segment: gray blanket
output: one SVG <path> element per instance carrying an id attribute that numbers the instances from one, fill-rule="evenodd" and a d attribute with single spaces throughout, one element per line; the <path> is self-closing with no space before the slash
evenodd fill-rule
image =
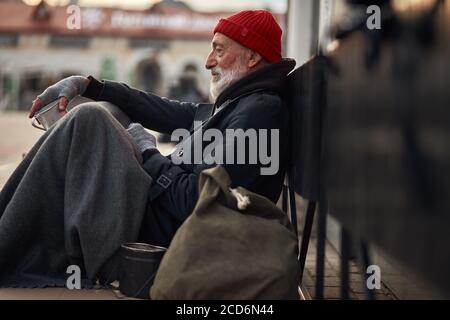
<path id="1" fill-rule="evenodd" d="M 141 167 L 141 159 L 131 138 L 121 125 L 107 111 L 91 102 L 75 108 L 41 137 L 12 175 L 0 193 L 0 286 L 27 287 L 64 286 L 69 275 L 65 272 L 70 265 L 78 265 L 82 271 L 82 282 L 87 286 L 94 284 L 98 278 L 109 283 L 117 278 L 117 250 L 123 242 L 136 241 L 146 209 L 151 179 Z"/>

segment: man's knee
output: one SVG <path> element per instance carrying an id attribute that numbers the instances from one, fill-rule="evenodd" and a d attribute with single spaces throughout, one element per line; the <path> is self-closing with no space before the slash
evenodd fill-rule
<path id="1" fill-rule="evenodd" d="M 132 121 L 116 106 L 110 103 L 104 102 L 99 102 L 93 101 L 91 102 L 86 102 L 78 105 L 72 109 L 69 113 L 73 117 L 86 119 L 86 118 L 99 120 L 100 119 L 106 119 L 109 121 L 115 121 L 112 119 L 116 119 L 122 126 L 126 128 Z"/>
<path id="2" fill-rule="evenodd" d="M 76 123 L 76 128 L 79 130 L 92 132 L 92 130 L 98 131 L 105 127 L 121 127 L 114 119 L 112 115 L 97 102 L 87 102 L 78 105 L 69 111 L 60 125 L 61 126 L 71 125 Z"/>
<path id="3" fill-rule="evenodd" d="M 80 104 L 73 108 L 69 113 L 72 117 L 85 119 L 89 119 L 103 117 L 109 117 L 108 111 L 103 108 L 98 102 L 87 102 Z"/>
<path id="4" fill-rule="evenodd" d="M 118 107 L 110 102 L 103 101 L 97 103 L 104 108 L 118 121 L 126 128 L 131 124 L 131 121 L 129 117 Z"/>

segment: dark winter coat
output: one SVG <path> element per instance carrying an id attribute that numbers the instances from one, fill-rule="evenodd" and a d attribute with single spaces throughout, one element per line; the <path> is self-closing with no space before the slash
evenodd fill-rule
<path id="1" fill-rule="evenodd" d="M 131 88 L 125 84 L 111 81 L 98 81 L 92 78 L 84 96 L 99 101 L 108 101 L 116 105 L 129 116 L 132 121 L 140 123 L 145 127 L 160 132 L 170 134 L 175 130 L 181 128 L 191 131 L 190 138 L 178 145 L 174 155 L 181 156 L 193 148 L 193 144 L 201 142 L 202 137 L 200 133 L 208 129 L 214 128 L 225 134 L 225 129 L 255 129 L 258 134 L 259 129 L 279 129 L 279 169 L 275 175 L 261 175 L 262 163 L 250 164 L 223 164 L 231 178 L 233 186 L 240 186 L 266 197 L 276 203 L 280 195 L 286 169 L 288 146 L 288 110 L 285 102 L 288 74 L 295 66 L 295 60 L 284 59 L 260 69 L 246 76 L 230 86 L 218 97 L 214 105 L 179 102 Z M 201 171 L 215 165 L 207 164 L 203 158 L 201 163 L 175 165 L 172 160 L 174 154 L 167 157 L 157 152 L 150 152 L 144 155 L 145 160 L 143 165 L 146 171 L 154 180 L 149 192 L 148 213 L 141 232 L 141 240 L 161 245 L 168 245 L 176 230 L 192 211 L 198 198 L 198 178 Z M 238 147 L 226 139 L 223 143 L 225 153 Z M 194 119 L 202 121 L 200 126 L 193 128 Z M 251 146 L 246 142 L 245 149 L 247 156 Z M 202 151 L 208 146 L 209 142 L 202 142 Z"/>

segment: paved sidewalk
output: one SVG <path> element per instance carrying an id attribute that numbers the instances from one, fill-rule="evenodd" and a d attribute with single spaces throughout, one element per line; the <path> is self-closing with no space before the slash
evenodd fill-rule
<path id="1" fill-rule="evenodd" d="M 374 291 L 376 299 L 383 300 L 410 300 L 449 299 L 447 295 L 439 292 L 411 270 L 373 244 L 369 244 L 371 264 L 379 266 L 381 273 L 381 289 Z M 340 299 L 340 287 L 341 283 L 340 270 L 340 255 L 334 246 L 328 241 L 326 247 L 325 266 L 324 289 L 324 299 Z M 313 298 L 315 297 L 316 264 L 316 241 L 315 237 L 317 233 L 316 224 L 313 225 L 312 236 L 307 256 L 304 275 L 303 286 L 308 295 Z M 359 262 L 354 259 L 349 261 L 349 295 L 350 299 L 359 300 L 367 299 L 365 285 L 365 281 L 362 275 L 361 267 Z M 299 232 L 303 229 L 307 202 L 296 194 L 298 226 Z"/>
<path id="2" fill-rule="evenodd" d="M 44 289 L 0 289 L 0 300 L 132 300 L 132 298 L 125 297 L 118 291 L 114 290 L 70 290 L 63 288 L 48 288 Z"/>
<path id="3" fill-rule="evenodd" d="M 341 283 L 340 270 L 340 257 L 337 251 L 333 248 L 331 244 L 327 243 L 326 246 L 325 269 L 324 284 L 324 299 L 331 300 L 340 299 L 341 295 L 340 290 Z M 367 299 L 364 279 L 360 269 L 356 263 L 352 259 L 349 263 L 349 298 L 352 300 L 363 300 Z M 316 242 L 314 238 L 310 243 L 310 245 L 305 266 L 303 285 L 310 297 L 314 300 L 315 294 L 316 268 Z M 380 290 L 374 290 L 376 300 L 396 300 L 397 298 L 386 286 L 382 281 L 382 286 Z"/>
<path id="4" fill-rule="evenodd" d="M 326 242 L 324 288 L 324 299 L 336 300 L 341 298 L 340 288 L 341 284 L 340 269 L 340 255 L 330 242 Z M 316 247 L 317 245 L 315 237 L 317 233 L 315 220 L 313 227 L 306 260 L 302 288 L 304 294 L 306 299 L 315 299 L 316 264 Z M 349 264 L 349 298 L 353 300 L 367 300 L 364 279 L 358 264 L 354 261 L 350 259 Z M 296 194 L 297 218 L 298 228 L 300 235 L 301 242 L 301 235 L 305 222 L 305 217 L 307 201 Z M 394 300 L 398 297 L 382 282 L 382 288 L 379 290 L 375 290 L 375 298 L 381 300 Z M 317 212 L 315 217 L 317 219 Z"/>

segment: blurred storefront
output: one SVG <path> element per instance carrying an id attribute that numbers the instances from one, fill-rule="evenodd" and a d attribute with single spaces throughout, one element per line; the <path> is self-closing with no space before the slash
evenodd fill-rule
<path id="1" fill-rule="evenodd" d="M 195 70 L 198 84 L 204 96 L 208 96 L 209 74 L 204 67 L 204 61 L 209 51 L 213 28 L 219 19 L 230 14 L 230 12 L 197 12 L 181 1 L 166 0 L 157 3 L 146 10 L 131 10 L 104 7 L 100 8 L 67 6 L 51 6 L 43 1 L 36 6 L 29 6 L 19 0 L 2 0 L 0 4 L 0 110 L 27 110 L 32 100 L 49 85 L 62 78 L 72 74 L 91 75 L 104 79 L 122 81 L 140 89 L 166 95 L 182 76 L 187 67 Z M 277 19 L 283 24 L 285 16 L 277 14 Z M 76 20 L 78 13 L 80 20 Z"/>

